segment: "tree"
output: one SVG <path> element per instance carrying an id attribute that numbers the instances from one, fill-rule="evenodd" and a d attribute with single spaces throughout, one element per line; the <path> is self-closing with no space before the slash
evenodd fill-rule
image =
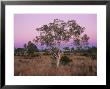
<path id="1" fill-rule="evenodd" d="M 74 45 L 76 46 L 76 50 L 79 51 L 80 51 L 80 50 L 82 47 L 81 43 L 81 39 L 78 37 L 79 38 L 75 38 L 74 41 Z"/>
<path id="2" fill-rule="evenodd" d="M 27 44 L 25 42 L 24 46 L 25 50 L 27 48 Z"/>
<path id="3" fill-rule="evenodd" d="M 75 42 L 77 40 L 81 41 L 79 40 L 81 40 L 81 37 L 80 37 L 82 33 L 83 33 L 85 28 L 80 26 L 80 25 L 77 24 L 75 20 L 72 20 L 65 22 L 63 20 L 57 19 L 53 19 L 55 20 L 51 23 L 44 25 L 39 28 L 36 28 L 36 29 L 39 34 L 38 33 L 34 40 L 34 42 L 38 44 L 39 43 L 42 45 L 46 45 L 47 47 L 48 49 L 49 47 L 51 54 L 53 49 L 55 50 L 53 57 L 55 57 L 55 58 L 57 62 L 57 67 L 59 67 L 59 63 L 61 58 L 62 51 L 61 50 L 61 43 L 70 41 L 70 39 L 74 40 L 72 41 L 78 44 L 75 45 L 78 46 L 80 45 L 80 42 L 79 43 Z"/>
<path id="4" fill-rule="evenodd" d="M 39 51 L 36 45 L 30 41 L 26 44 L 24 44 L 24 47 L 26 52 L 29 56 L 33 56 L 34 53 Z"/>
<path id="5" fill-rule="evenodd" d="M 24 56 L 27 56 L 27 44 L 25 42 L 24 47 Z"/>
<path id="6" fill-rule="evenodd" d="M 72 47 L 71 50 L 71 52 L 74 52 L 74 47 Z"/>
<path id="7" fill-rule="evenodd" d="M 86 35 L 88 34 L 84 34 L 81 39 L 82 39 L 82 44 L 85 50 L 86 49 L 88 48 L 88 43 L 89 45 L 88 41 L 90 38 Z"/>

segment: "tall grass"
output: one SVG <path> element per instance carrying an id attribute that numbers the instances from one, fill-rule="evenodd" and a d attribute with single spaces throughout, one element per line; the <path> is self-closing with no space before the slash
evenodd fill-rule
<path id="1" fill-rule="evenodd" d="M 51 55 L 43 55 L 39 58 L 40 57 L 36 57 L 29 59 L 18 56 L 15 56 L 14 65 L 14 75 L 17 76 L 96 76 L 97 74 L 97 61 L 92 59 L 92 57 L 86 56 L 88 57 L 84 56 L 83 56 L 71 54 L 71 55 L 68 56 L 71 60 L 72 61 L 67 64 L 69 65 L 64 65 L 60 64 L 59 68 L 56 68 L 55 64 L 51 63 L 53 62 L 50 56 Z"/>

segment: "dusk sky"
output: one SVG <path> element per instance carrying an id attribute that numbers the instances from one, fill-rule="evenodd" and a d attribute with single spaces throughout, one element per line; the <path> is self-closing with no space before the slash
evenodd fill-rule
<path id="1" fill-rule="evenodd" d="M 65 21 L 66 23 L 69 20 L 76 20 L 77 23 L 81 26 L 86 28 L 84 33 L 86 33 L 90 38 L 89 43 L 91 44 L 89 45 L 97 46 L 97 15 L 95 14 L 15 14 L 14 17 L 14 45 L 16 48 L 21 47 L 23 47 L 25 42 L 26 44 L 28 41 L 32 41 L 35 37 L 37 32 L 35 29 L 40 27 L 45 24 L 47 24 L 51 22 L 53 22 L 54 19 L 60 19 Z M 68 44 L 62 44 L 65 45 L 70 45 Z"/>

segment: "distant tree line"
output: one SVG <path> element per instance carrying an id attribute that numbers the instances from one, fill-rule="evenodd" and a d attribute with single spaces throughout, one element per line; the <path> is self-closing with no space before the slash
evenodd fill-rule
<path id="1" fill-rule="evenodd" d="M 25 48 L 15 48 L 14 51 L 14 55 L 17 56 L 36 56 L 36 52 L 39 52 L 39 50 L 35 44 L 30 41 L 26 44 L 25 42 L 24 47 Z"/>
<path id="2" fill-rule="evenodd" d="M 46 48 L 42 50 L 41 49 L 38 49 L 38 47 L 33 43 L 30 41 L 27 44 L 25 43 L 23 48 L 16 48 L 14 49 L 14 54 L 15 56 L 30 56 L 33 57 L 33 56 L 38 56 L 38 53 L 43 52 L 44 55 L 50 55 L 51 53 L 50 53 L 50 50 Z M 81 49 L 81 48 L 80 49 L 76 49 L 73 46 L 72 48 L 66 47 L 63 48 L 63 52 L 64 54 L 76 53 L 77 52 L 78 53 L 79 52 L 79 53 L 88 53 L 91 54 L 91 53 L 97 53 L 97 48 L 94 46 L 93 47 L 88 47 L 88 49 Z M 55 51 L 55 48 L 53 49 L 53 52 Z M 54 54 L 54 53 L 53 54 Z"/>

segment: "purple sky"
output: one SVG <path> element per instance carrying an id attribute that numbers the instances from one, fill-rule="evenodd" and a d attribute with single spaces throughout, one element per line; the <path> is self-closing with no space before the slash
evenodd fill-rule
<path id="1" fill-rule="evenodd" d="M 85 33 L 88 34 L 89 38 L 90 37 L 89 43 L 92 45 L 96 46 L 97 44 L 97 15 L 95 14 L 15 14 L 14 17 L 14 45 L 16 48 L 21 47 L 23 47 L 24 43 L 26 43 L 30 40 L 33 40 L 35 38 L 37 31 L 35 29 L 39 27 L 44 24 L 49 24 L 47 23 L 53 22 L 54 19 L 60 19 L 66 21 L 74 19 L 79 25 L 85 27 L 86 29 L 85 28 Z"/>

